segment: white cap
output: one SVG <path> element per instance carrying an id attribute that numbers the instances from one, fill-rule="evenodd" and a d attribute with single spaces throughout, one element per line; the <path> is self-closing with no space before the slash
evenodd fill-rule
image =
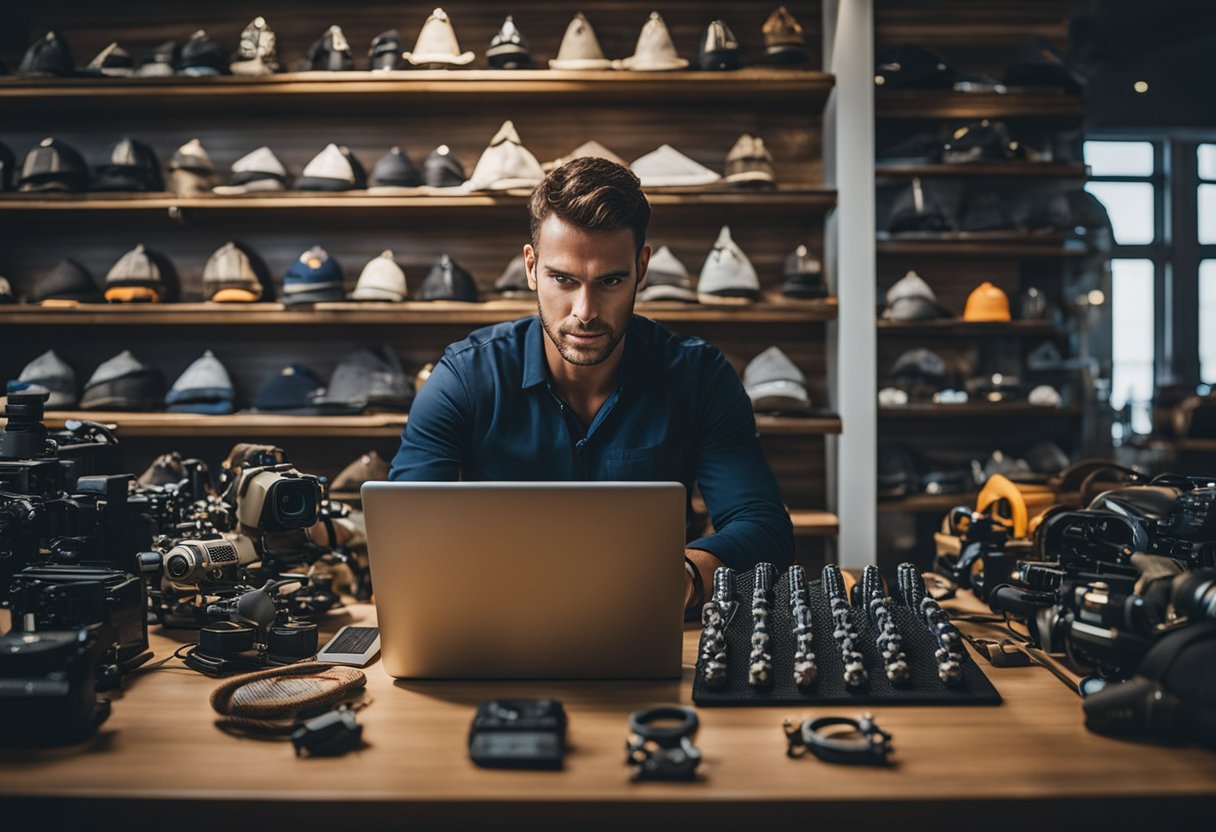
<path id="1" fill-rule="evenodd" d="M 512 121 L 508 120 L 501 126 L 480 158 L 472 174 L 462 187 L 467 191 L 488 190 L 505 190 L 513 188 L 534 188 L 544 177 L 544 172 L 535 156 L 523 146 Z"/>
<path id="2" fill-rule="evenodd" d="M 557 70 L 593 70 L 610 69 L 611 63 L 605 56 L 592 26 L 584 14 L 580 12 L 576 14 L 568 26 L 560 46 L 557 58 L 549 60 L 549 68 Z"/>
<path id="3" fill-rule="evenodd" d="M 407 294 L 406 274 L 396 261 L 392 250 L 386 250 L 366 264 L 359 277 L 356 287 L 350 296 L 351 300 L 400 302 L 404 300 Z"/>
<path id="4" fill-rule="evenodd" d="M 412 52 L 408 51 L 403 53 L 404 59 L 413 65 L 444 64 L 463 66 L 468 64 L 475 58 L 472 51 L 461 52 L 450 18 L 442 8 L 436 8 L 424 23 Z"/>
<path id="5" fill-rule="evenodd" d="M 657 149 L 633 161 L 630 167 L 640 180 L 643 187 L 685 187 L 712 184 L 721 178 L 717 173 L 701 165 L 668 145 L 664 144 Z"/>
<path id="6" fill-rule="evenodd" d="M 613 68 L 636 71 L 659 71 L 683 69 L 688 66 L 688 61 L 679 57 L 663 19 L 657 11 L 652 11 L 639 36 L 633 55 L 622 60 L 613 62 Z"/>

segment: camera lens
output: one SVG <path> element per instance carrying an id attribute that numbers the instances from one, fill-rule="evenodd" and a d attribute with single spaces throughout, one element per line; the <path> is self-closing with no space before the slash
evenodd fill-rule
<path id="1" fill-rule="evenodd" d="M 306 514 L 308 506 L 304 494 L 297 490 L 287 489 L 280 489 L 280 494 L 278 500 L 278 508 L 280 515 L 284 518 L 294 518 Z"/>

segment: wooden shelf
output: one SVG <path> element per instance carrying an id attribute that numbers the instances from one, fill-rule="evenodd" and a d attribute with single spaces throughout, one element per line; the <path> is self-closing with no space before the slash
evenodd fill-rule
<path id="1" fill-rule="evenodd" d="M 86 420 L 116 425 L 119 437 L 228 437 L 250 439 L 285 437 L 333 437 L 358 438 L 397 437 L 407 421 L 407 414 L 391 413 L 349 416 L 304 416 L 261 413 L 239 413 L 217 416 L 176 413 L 142 413 L 99 411 L 46 411 L 44 423 L 50 428 L 61 428 L 67 420 Z M 796 418 L 756 416 L 757 428 L 762 435 L 819 435 L 841 433 L 841 421 L 838 417 Z M 0 426 L 6 421 L 0 417 Z"/>
<path id="2" fill-rule="evenodd" d="M 837 516 L 830 512 L 818 510 L 793 510 L 789 512 L 793 525 L 795 537 L 813 538 L 834 537 L 839 533 L 839 520 Z"/>
<path id="3" fill-rule="evenodd" d="M 876 323 L 880 334 L 897 337 L 907 336 L 926 337 L 1048 337 L 1058 334 L 1058 328 L 1049 320 L 1017 320 L 1006 322 L 973 322 L 956 318 L 948 319 L 913 321 L 896 321 L 880 319 Z"/>
<path id="4" fill-rule="evenodd" d="M 755 67 L 732 72 L 661 72 L 518 70 L 413 70 L 401 71 L 297 72 L 255 77 L 223 76 L 204 78 L 54 79 L 0 78 L 0 99 L 6 104 L 51 100 L 75 106 L 154 108 L 160 105 L 199 107 L 208 105 L 229 107 L 246 102 L 264 106 L 308 106 L 318 97 L 341 96 L 341 104 L 366 101 L 387 103 L 435 95 L 466 97 L 479 106 L 506 98 L 559 99 L 564 106 L 572 100 L 626 99 L 638 107 L 646 102 L 710 102 L 714 105 L 789 102 L 810 113 L 820 113 L 836 79 L 826 72 Z"/>
<path id="5" fill-rule="evenodd" d="M 435 302 L 369 303 L 321 303 L 310 309 L 288 309 L 279 303 L 237 304 L 196 303 L 153 304 L 86 304 L 71 308 L 47 308 L 34 305 L 0 306 L 0 325 L 79 326 L 161 326 L 290 325 L 294 326 L 427 324 L 434 325 L 483 325 L 510 320 L 536 313 L 533 300 L 491 300 L 480 303 Z M 836 298 L 807 301 L 783 301 L 777 296 L 767 301 L 747 306 L 728 307 L 672 302 L 637 303 L 637 313 L 662 321 L 678 323 L 701 322 L 743 324 L 828 322 L 837 318 Z"/>
<path id="6" fill-rule="evenodd" d="M 1021 402 L 994 403 L 988 402 L 969 402 L 960 404 L 941 404 L 929 403 L 894 406 L 878 406 L 879 419 L 947 419 L 989 417 L 994 419 L 1035 417 L 1050 418 L 1074 417 L 1080 415 L 1081 408 L 1074 405 L 1056 407 L 1042 406 Z"/>
<path id="7" fill-rule="evenodd" d="M 915 177 L 936 178 L 1040 178 L 1085 179 L 1089 174 L 1088 165 L 1069 163 L 1004 162 L 974 162 L 954 164 L 925 164 L 911 165 L 883 164 L 880 160 L 876 167 L 876 179 L 881 180 L 901 180 Z"/>
<path id="8" fill-rule="evenodd" d="M 842 420 L 837 416 L 800 417 L 757 415 L 756 420 L 757 429 L 763 436 L 797 436 L 839 434 L 842 432 Z"/>
<path id="9" fill-rule="evenodd" d="M 1081 96 L 1063 93 L 1041 92 L 973 93 L 948 90 L 900 90 L 875 88 L 875 117 L 890 119 L 954 119 L 1015 118 L 1060 121 L 1080 121 L 1084 116 L 1084 103 Z"/>
<path id="10" fill-rule="evenodd" d="M 0 213 L 26 213 L 159 212 L 179 219 L 195 212 L 243 213 L 248 212 L 323 212 L 326 218 L 332 217 L 335 210 L 364 213 L 385 212 L 395 216 L 404 211 L 431 214 L 438 211 L 444 214 L 498 209 L 521 211 L 526 207 L 528 196 L 524 193 L 449 195 L 381 196 L 358 191 L 337 194 L 292 192 L 253 195 L 180 197 L 169 193 L 146 193 L 5 194 L 0 199 Z M 831 188 L 785 188 L 766 192 L 698 189 L 662 190 L 648 193 L 648 199 L 654 207 L 685 210 L 733 208 L 784 213 L 790 210 L 824 212 L 836 205 L 837 191 Z"/>
<path id="11" fill-rule="evenodd" d="M 931 235 L 905 235 L 893 236 L 881 231 L 877 244 L 877 253 L 881 256 L 937 256 L 982 258 L 987 257 L 1000 257 L 1021 258 L 1082 256 L 1088 252 L 1084 242 L 1059 235 L 1022 232 L 949 232 Z"/>
<path id="12" fill-rule="evenodd" d="M 946 512 L 959 505 L 974 506 L 979 492 L 972 491 L 963 493 L 935 495 L 925 494 L 917 494 L 905 498 L 891 499 L 879 498 L 877 505 L 879 513 L 929 513 Z"/>
<path id="13" fill-rule="evenodd" d="M 1149 450 L 1182 453 L 1186 452 L 1193 453 L 1211 454 L 1216 453 L 1216 439 L 1182 439 L 1152 438 L 1146 437 L 1142 439 L 1134 439 L 1132 445 Z"/>

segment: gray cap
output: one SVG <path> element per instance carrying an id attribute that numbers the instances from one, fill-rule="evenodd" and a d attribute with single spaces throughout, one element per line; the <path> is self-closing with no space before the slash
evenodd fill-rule
<path id="1" fill-rule="evenodd" d="M 697 289 L 700 300 L 709 303 L 745 303 L 757 300 L 760 292 L 760 284 L 754 268 L 742 250 L 733 240 L 728 226 L 723 226 L 712 250 L 703 265 Z"/>
<path id="2" fill-rule="evenodd" d="M 320 401 L 325 411 L 361 412 L 368 408 L 396 411 L 408 411 L 413 399 L 414 391 L 396 355 L 387 346 L 375 350 L 359 349 L 347 355 L 334 370 L 325 394 Z"/>
<path id="3" fill-rule="evenodd" d="M 696 302 L 697 298 L 689 275 L 686 268 L 674 255 L 665 244 L 651 256 L 647 269 L 646 282 L 637 299 L 644 301 L 675 300 L 689 302 Z"/>
<path id="4" fill-rule="evenodd" d="M 208 300 L 253 302 L 263 299 L 264 287 L 254 271 L 248 255 L 233 242 L 229 242 L 212 253 L 203 270 L 204 295 Z"/>
<path id="5" fill-rule="evenodd" d="M 407 294 L 406 274 L 396 261 L 392 250 L 386 250 L 366 264 L 359 277 L 356 287 L 349 296 L 351 300 L 400 302 L 404 300 Z"/>
<path id="6" fill-rule="evenodd" d="M 69 409 L 75 407 L 77 401 L 74 371 L 53 350 L 49 350 L 27 364 L 19 376 L 17 380 L 39 385 L 50 392 L 46 406 L 53 409 Z"/>
<path id="7" fill-rule="evenodd" d="M 165 287 L 161 270 L 155 258 L 151 256 L 143 244 L 139 244 L 133 249 L 122 256 L 109 270 L 105 279 L 105 288 L 128 286 L 137 286 L 153 288 L 164 291 Z"/>
<path id="8" fill-rule="evenodd" d="M 525 257 L 522 253 L 515 256 L 508 264 L 501 275 L 494 283 L 494 289 L 505 297 L 510 298 L 527 297 L 533 294 L 527 279 Z"/>
<path id="9" fill-rule="evenodd" d="M 746 366 L 743 376 L 744 386 L 756 412 L 796 412 L 805 410 L 811 405 L 806 386 L 806 377 L 778 346 L 771 346 L 759 354 Z"/>
<path id="10" fill-rule="evenodd" d="M 153 410 L 162 404 L 164 393 L 164 381 L 160 371 L 142 362 L 128 350 L 124 351 L 101 364 L 86 383 L 80 402 L 81 409 L 90 410 L 114 409 L 119 410 Z"/>
<path id="11" fill-rule="evenodd" d="M 910 321 L 934 319 L 944 317 L 942 309 L 938 306 L 935 294 L 929 286 L 914 270 L 910 270 L 886 292 L 886 308 L 883 312 L 883 317 L 895 321 Z"/>
<path id="12" fill-rule="evenodd" d="M 890 374 L 902 383 L 910 385 L 924 384 L 941 389 L 945 385 L 947 378 L 947 369 L 944 361 L 937 353 L 925 348 L 914 348 L 903 353 L 897 358 Z"/>
<path id="13" fill-rule="evenodd" d="M 169 410 L 176 412 L 191 412 L 219 414 L 232 412 L 232 402 L 235 394 L 231 379 L 224 365 L 209 350 L 191 364 L 176 380 L 165 397 L 165 403 Z"/>

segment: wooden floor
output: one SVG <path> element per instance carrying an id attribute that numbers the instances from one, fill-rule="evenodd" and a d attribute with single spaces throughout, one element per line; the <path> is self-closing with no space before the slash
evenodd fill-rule
<path id="1" fill-rule="evenodd" d="M 685 676 L 679 683 L 501 683 L 395 682 L 375 663 L 367 669 L 370 705 L 359 714 L 368 747 L 340 759 L 295 759 L 288 743 L 234 739 L 214 728 L 207 698 L 216 681 L 184 669 L 161 669 L 132 677 L 97 738 L 80 747 L 39 752 L 0 751 L 0 815 L 5 829 L 65 829 L 68 816 L 100 821 L 86 828 L 151 828 L 162 821 L 176 829 L 280 829 L 465 828 L 474 823 L 514 829 L 531 820 L 541 829 L 565 823 L 582 828 L 647 828 L 669 822 L 686 829 L 740 827 L 749 819 L 845 830 L 877 828 L 923 829 L 948 822 L 969 828 L 1116 829 L 1138 819 L 1186 816 L 1216 806 L 1216 754 L 1193 748 L 1170 749 L 1103 738 L 1084 730 L 1079 699 L 1041 668 L 984 668 L 1006 701 L 999 707 L 874 707 L 878 723 L 894 735 L 895 765 L 888 769 L 855 768 L 786 757 L 781 724 L 785 717 L 857 713 L 861 708 L 701 708 L 697 743 L 705 757 L 698 782 L 631 784 L 623 758 L 627 714 L 644 705 L 676 701 L 688 705 L 697 631 L 685 633 Z M 475 703 L 493 697 L 559 696 L 569 712 L 571 753 L 562 772 L 487 771 L 472 766 L 464 748 Z M 375 616 L 371 607 L 356 607 L 334 616 L 325 629 Z M 163 658 L 180 642 L 154 632 L 152 649 Z"/>

